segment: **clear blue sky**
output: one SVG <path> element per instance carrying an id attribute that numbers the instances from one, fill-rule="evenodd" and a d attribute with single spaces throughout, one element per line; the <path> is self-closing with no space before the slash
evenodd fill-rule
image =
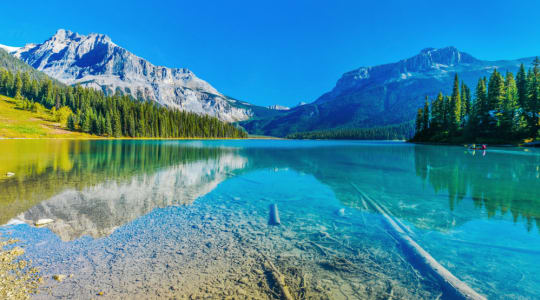
<path id="1" fill-rule="evenodd" d="M 310 102 L 332 88 L 342 74 L 355 68 L 392 62 L 414 55 L 426 47 L 442 47 L 452 45 L 481 59 L 508 59 L 540 55 L 540 1 L 357 1 L 279 1 L 134 1 L 97 0 L 89 1 L 1 1 L 0 44 L 20 46 L 30 42 L 43 42 L 60 27 L 84 34 L 95 32 L 107 34 L 117 44 L 155 64 L 173 67 L 187 67 L 225 94 L 260 105 L 278 104 L 291 106 L 301 101 Z"/>

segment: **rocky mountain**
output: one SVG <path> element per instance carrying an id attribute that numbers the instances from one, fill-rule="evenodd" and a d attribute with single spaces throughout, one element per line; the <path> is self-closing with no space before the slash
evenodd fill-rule
<path id="1" fill-rule="evenodd" d="M 278 110 L 289 110 L 290 108 L 290 107 L 278 105 L 272 105 L 268 106 L 269 109 Z"/>
<path id="2" fill-rule="evenodd" d="M 9 52 L 12 52 L 19 48 L 13 47 L 7 47 L 0 44 L 0 69 L 6 69 L 9 71 L 14 73 L 19 72 L 24 72 L 28 73 L 31 78 L 36 79 L 42 80 L 47 78 L 52 79 L 44 73 L 35 69 L 27 64 L 23 62 L 9 54 Z"/>
<path id="3" fill-rule="evenodd" d="M 161 66 L 157 66 L 117 45 L 106 35 L 93 33 L 88 35 L 82 35 L 66 30 L 60 29 L 51 38 L 40 44 L 29 44 L 21 48 L 4 46 L 2 47 L 10 53 L 31 66 L 64 83 L 70 85 L 78 84 L 102 90 L 109 95 L 117 92 L 131 95 L 136 98 L 154 101 L 165 106 L 193 112 L 215 116 L 224 121 L 231 122 L 250 119 L 254 114 L 252 104 L 233 99 L 222 94 L 205 81 L 199 78 L 191 71 L 185 68 L 169 68 Z"/>
<path id="4" fill-rule="evenodd" d="M 416 56 L 393 63 L 370 67 L 362 67 L 344 74 L 337 82 L 334 88 L 321 96 L 312 103 L 295 107 L 276 116 L 243 122 L 242 125 L 251 133 L 278 136 L 284 136 L 290 133 L 339 128 L 364 128 L 400 124 L 414 119 L 416 111 L 424 102 L 426 95 L 433 99 L 439 92 L 450 93 L 454 74 L 457 73 L 473 91 L 479 78 L 490 74 L 496 68 L 503 72 L 507 70 L 515 72 L 522 62 L 528 67 L 533 59 L 527 58 L 512 60 L 486 61 L 478 59 L 453 47 L 440 48 L 442 49 L 429 48 L 423 49 Z"/>

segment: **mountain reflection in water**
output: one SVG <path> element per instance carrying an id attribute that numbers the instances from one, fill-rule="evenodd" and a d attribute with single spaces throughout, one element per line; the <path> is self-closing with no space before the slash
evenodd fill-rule
<path id="1" fill-rule="evenodd" d="M 221 182 L 229 177 L 259 169 L 290 169 L 313 176 L 331 188 L 345 206 L 366 209 L 351 182 L 375 198 L 397 217 L 409 221 L 417 227 L 444 231 L 482 216 L 482 209 L 486 210 L 489 217 L 510 212 L 514 222 L 525 222 L 528 231 L 540 222 L 540 183 L 539 174 L 540 156 L 538 152 L 509 151 L 489 152 L 486 156 L 474 155 L 458 147 L 436 147 L 395 143 L 347 144 L 320 142 L 319 147 L 313 147 L 314 142 L 225 142 L 145 141 L 29 141 L 1 141 L 0 174 L 13 171 L 17 176 L 0 178 L 0 222 L 25 222 L 31 224 L 44 217 L 56 220 L 49 228 L 64 240 L 71 240 L 87 235 L 95 238 L 109 235 L 118 227 L 150 212 L 154 209 L 174 205 L 188 204 L 211 191 Z"/>

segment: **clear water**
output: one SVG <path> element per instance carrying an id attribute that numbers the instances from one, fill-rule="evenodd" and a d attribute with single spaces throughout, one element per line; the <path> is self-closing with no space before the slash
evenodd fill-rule
<path id="1" fill-rule="evenodd" d="M 392 236 L 381 215 L 367 205 L 363 193 L 378 203 L 409 228 L 414 239 L 447 269 L 478 292 L 494 299 L 540 298 L 540 152 L 534 149 L 494 148 L 484 152 L 470 152 L 461 147 L 431 146 L 389 142 L 280 141 L 264 140 L 232 141 L 72 141 L 0 140 L 0 224 L 0 236 L 19 239 L 33 265 L 39 267 L 45 280 L 37 298 L 93 297 L 100 291 L 111 297 L 243 297 L 276 298 L 280 292 L 269 271 L 268 260 L 284 275 L 292 294 L 299 298 L 433 298 L 446 296 L 434 278 L 416 269 Z M 277 204 L 281 225 L 273 226 L 268 223 L 271 204 Z M 73 274 L 62 283 L 49 279 L 53 274 Z M 33 223 L 42 218 L 54 219 L 54 223 L 38 228 Z M 2 176 L 13 171 L 14 177 Z"/>

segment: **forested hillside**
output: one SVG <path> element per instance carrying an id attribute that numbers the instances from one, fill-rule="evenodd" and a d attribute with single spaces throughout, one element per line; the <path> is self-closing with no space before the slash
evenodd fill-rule
<path id="1" fill-rule="evenodd" d="M 0 68 L 0 94 L 15 98 L 18 108 L 36 111 L 51 109 L 53 115 L 59 115 L 63 118 L 68 129 L 102 136 L 115 137 L 162 137 L 166 138 L 187 137 L 229 137 L 234 138 L 247 136 L 246 132 L 236 126 L 221 121 L 214 117 L 202 116 L 192 113 L 166 108 L 154 103 L 135 100 L 129 96 L 106 96 L 103 92 L 78 86 L 73 87 L 60 84 L 45 76 L 36 76 L 32 71 L 18 72 L 19 68 L 15 67 L 16 72 L 5 68 Z"/>
<path id="2" fill-rule="evenodd" d="M 408 122 L 398 125 L 370 128 L 346 128 L 325 130 L 317 131 L 294 133 L 287 136 L 287 138 L 294 139 L 348 139 L 355 140 L 353 139 L 366 140 L 406 140 L 411 138 L 414 133 L 414 122 Z"/>
<path id="3" fill-rule="evenodd" d="M 5 69 L 15 73 L 19 72 L 23 73 L 25 72 L 33 79 L 41 79 L 39 80 L 51 79 L 46 74 L 42 72 L 35 69 L 29 65 L 15 58 L 3 49 L 0 48 L 0 69 Z M 52 79 L 55 84 L 60 84 L 57 80 Z"/>
<path id="4" fill-rule="evenodd" d="M 484 77 L 478 80 L 473 102 L 470 90 L 464 83 L 460 85 L 458 75 L 455 75 L 452 93 L 449 97 L 440 93 L 436 99 L 431 102 L 427 99 L 423 108 L 418 109 L 415 128 L 416 132 L 412 141 L 443 142 L 478 142 L 511 143 L 525 139 L 535 139 L 539 136 L 540 122 L 540 60 L 537 56 L 528 72 L 522 63 L 515 77 L 512 72 L 506 72 L 505 76 L 495 69 L 488 79 Z"/>
<path id="5" fill-rule="evenodd" d="M 311 103 L 280 112 L 276 115 L 243 121 L 242 126 L 251 133 L 278 136 L 284 136 L 298 132 L 324 131 L 343 128 L 371 128 L 402 124 L 406 122 L 414 121 L 417 109 L 422 106 L 425 97 L 436 98 L 439 91 L 450 95 L 454 74 L 459 72 L 461 81 L 473 88 L 478 78 L 491 75 L 495 67 L 500 70 L 517 72 L 521 63 L 528 64 L 534 59 L 530 57 L 511 60 L 488 61 L 479 59 L 454 47 L 446 47 L 441 49 L 426 48 L 416 55 L 396 62 L 374 66 L 363 67 L 344 73 L 333 88 Z"/>

